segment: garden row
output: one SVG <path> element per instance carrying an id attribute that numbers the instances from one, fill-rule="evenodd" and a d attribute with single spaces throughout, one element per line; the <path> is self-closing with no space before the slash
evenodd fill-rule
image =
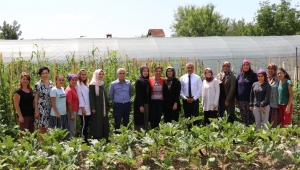
<path id="1" fill-rule="evenodd" d="M 147 132 L 134 132 L 130 129 L 124 127 L 119 130 L 120 134 L 111 134 L 110 138 L 110 142 L 91 140 L 92 145 L 88 146 L 82 143 L 82 139 L 78 138 L 74 138 L 70 141 L 63 141 L 66 132 L 59 129 L 50 130 L 48 135 L 43 135 L 44 141 L 40 143 L 37 139 L 37 132 L 32 135 L 27 132 L 24 138 L 16 140 L 10 136 L 2 136 L 0 142 L 0 169 L 99 169 L 208 169 L 300 169 L 300 150 L 297 151 L 297 146 L 300 142 L 300 128 L 295 126 L 294 127 L 280 128 L 261 130 L 257 133 L 254 126 L 246 127 L 242 124 L 237 122 L 233 124 L 227 123 L 225 119 L 217 120 L 212 120 L 211 125 L 199 127 L 195 126 L 189 131 L 186 125 L 195 120 L 184 119 L 177 123 L 160 124 L 160 129 L 153 129 Z M 133 128 L 130 124 L 128 128 Z"/>

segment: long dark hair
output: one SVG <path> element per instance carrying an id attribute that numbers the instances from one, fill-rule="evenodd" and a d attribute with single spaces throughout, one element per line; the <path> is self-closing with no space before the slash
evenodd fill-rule
<path id="1" fill-rule="evenodd" d="M 50 73 L 50 71 L 48 67 L 44 66 L 40 68 L 39 67 L 38 74 L 38 75 L 42 76 L 41 75 L 44 70 L 45 70 L 49 71 L 47 72 Z"/>
<path id="2" fill-rule="evenodd" d="M 280 68 L 276 71 L 280 71 L 284 73 L 286 75 L 283 77 L 289 80 L 291 80 L 290 76 L 286 71 L 284 68 Z"/>

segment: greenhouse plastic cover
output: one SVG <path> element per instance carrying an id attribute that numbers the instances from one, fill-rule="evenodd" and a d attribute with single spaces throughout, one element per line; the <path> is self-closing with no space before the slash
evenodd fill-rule
<path id="1" fill-rule="evenodd" d="M 295 58 L 296 54 L 296 47 L 300 47 L 300 36 L 236 36 L 232 37 L 220 36 L 214 36 L 212 37 L 167 37 L 127 38 L 89 38 L 67 39 L 47 39 L 25 40 L 0 40 L 0 52 L 2 55 L 4 62 L 9 62 L 13 58 L 23 57 L 25 59 L 30 59 L 33 51 L 44 51 L 43 55 L 50 60 L 62 61 L 66 60 L 66 55 L 74 54 L 77 61 L 91 55 L 92 50 L 97 48 L 95 55 L 97 57 L 102 57 L 107 56 L 108 50 L 118 50 L 121 56 L 128 56 L 132 58 L 143 59 L 147 58 L 166 59 L 170 57 L 172 60 L 176 60 L 182 57 L 188 57 L 191 62 L 195 57 L 200 60 L 214 68 L 217 60 L 221 62 L 226 60 L 231 62 L 235 65 L 239 65 L 244 58 L 250 59 L 257 59 L 261 63 L 265 64 L 268 58 L 272 57 L 273 58 L 283 57 Z M 37 44 L 38 48 L 34 45 Z"/>

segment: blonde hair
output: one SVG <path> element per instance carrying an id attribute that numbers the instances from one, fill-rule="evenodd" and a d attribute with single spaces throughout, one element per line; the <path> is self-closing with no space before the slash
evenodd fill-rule
<path id="1" fill-rule="evenodd" d="M 88 77 L 84 80 L 82 81 L 81 76 L 81 72 L 83 71 L 87 72 L 86 71 L 85 69 L 80 69 L 77 74 L 78 80 L 81 84 L 81 81 L 83 84 L 88 85 Z"/>

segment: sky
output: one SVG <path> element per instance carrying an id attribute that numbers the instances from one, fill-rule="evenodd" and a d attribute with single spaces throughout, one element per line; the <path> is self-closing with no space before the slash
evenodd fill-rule
<path id="1" fill-rule="evenodd" d="M 5 21 L 11 24 L 15 19 L 20 24 L 22 33 L 21 38 L 28 39 L 55 39 L 78 38 L 81 36 L 86 36 L 83 38 L 105 38 L 107 33 L 111 33 L 113 37 L 124 38 L 128 38 L 137 37 L 147 33 L 149 29 L 163 29 L 167 37 L 170 37 L 172 33 L 170 27 L 174 19 L 174 14 L 179 6 L 189 5 L 193 4 L 197 6 L 202 6 L 211 3 L 216 5 L 216 11 L 226 17 L 238 19 L 244 18 L 246 22 L 252 22 L 256 12 L 259 8 L 259 4 L 260 0 L 174 0 L 98 0 L 10 0 L 0 0 L 1 7 L 0 14 L 0 25 Z M 270 0 L 271 3 L 279 3 L 281 0 Z M 298 1 L 292 0 L 293 8 Z"/>

